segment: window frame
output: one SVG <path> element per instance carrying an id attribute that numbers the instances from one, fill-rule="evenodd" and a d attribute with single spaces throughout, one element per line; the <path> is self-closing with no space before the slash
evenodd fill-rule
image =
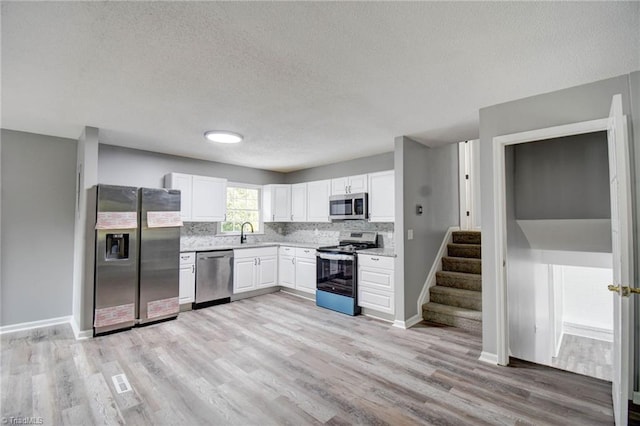
<path id="1" fill-rule="evenodd" d="M 260 185 L 236 182 L 227 182 L 226 188 L 239 188 L 254 189 L 258 191 L 258 217 L 259 231 L 252 233 L 255 235 L 264 235 L 264 224 L 262 206 L 263 187 Z M 242 233 L 239 231 L 222 231 L 222 224 L 227 221 L 222 221 L 217 223 L 216 235 L 221 236 L 238 236 Z M 226 211 L 227 196 L 228 192 L 226 190 L 225 195 L 225 213 Z"/>

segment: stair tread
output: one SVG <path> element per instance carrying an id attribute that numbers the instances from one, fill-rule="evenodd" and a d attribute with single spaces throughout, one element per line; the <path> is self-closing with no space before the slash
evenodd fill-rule
<path id="1" fill-rule="evenodd" d="M 444 271 L 437 271 L 435 276 L 439 275 L 453 277 L 463 279 L 467 279 L 481 281 L 481 274 L 468 273 L 462 272 L 450 271 L 446 271 L 442 270 Z"/>
<path id="2" fill-rule="evenodd" d="M 428 302 L 422 306 L 423 311 L 425 310 L 439 313 L 478 321 L 482 321 L 482 312 L 470 309 L 440 304 L 432 302 Z"/>
<path id="3" fill-rule="evenodd" d="M 482 293 L 479 291 L 463 289 L 437 285 L 429 288 L 430 292 L 446 294 L 458 297 L 477 298 L 481 298 Z"/>
<path id="4" fill-rule="evenodd" d="M 481 248 L 481 244 L 469 243 L 447 243 L 448 247 L 463 247 L 461 248 L 474 247 Z"/>
<path id="5" fill-rule="evenodd" d="M 475 258 L 460 257 L 452 256 L 444 256 L 441 258 L 446 259 L 447 259 L 459 261 L 467 261 L 477 263 L 481 263 L 481 259 Z"/>

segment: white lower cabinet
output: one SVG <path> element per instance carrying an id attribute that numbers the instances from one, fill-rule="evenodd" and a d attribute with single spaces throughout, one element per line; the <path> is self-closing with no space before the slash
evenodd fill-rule
<path id="1" fill-rule="evenodd" d="M 314 249 L 300 248 L 296 248 L 295 271 L 296 285 L 296 289 L 306 292 L 315 294 L 316 290 L 316 281 L 317 277 L 316 264 L 316 252 Z"/>
<path id="2" fill-rule="evenodd" d="M 279 264 L 278 268 L 279 278 L 279 286 L 290 288 L 295 288 L 295 247 L 289 247 L 281 246 L 279 249 Z"/>
<path id="3" fill-rule="evenodd" d="M 278 268 L 277 255 L 277 247 L 234 249 L 234 267 L 233 284 L 234 294 L 264 288 L 271 287 L 277 285 Z"/>
<path id="4" fill-rule="evenodd" d="M 389 257 L 359 254 L 358 257 L 358 304 L 360 307 L 367 308 L 384 313 L 391 314 L 395 314 L 394 279 L 394 268 L 395 258 Z"/>
<path id="5" fill-rule="evenodd" d="M 179 289 L 179 304 L 193 303 L 195 300 L 195 252 L 189 252 L 187 253 L 180 253 Z"/>
<path id="6" fill-rule="evenodd" d="M 291 288 L 310 293 L 315 294 L 316 286 L 316 250 L 311 248 L 305 248 L 281 246 L 279 252 L 279 285 L 283 287 Z"/>

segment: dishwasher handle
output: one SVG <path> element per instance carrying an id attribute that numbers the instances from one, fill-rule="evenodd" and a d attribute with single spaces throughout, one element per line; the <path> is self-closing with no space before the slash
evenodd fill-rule
<path id="1" fill-rule="evenodd" d="M 197 255 L 197 259 L 200 260 L 216 258 L 232 258 L 233 256 L 233 251 L 212 251 L 210 252 L 199 252 Z"/>

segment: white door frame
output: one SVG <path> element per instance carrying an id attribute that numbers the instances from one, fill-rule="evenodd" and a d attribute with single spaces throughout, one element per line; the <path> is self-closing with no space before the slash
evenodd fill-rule
<path id="1" fill-rule="evenodd" d="M 469 141 L 463 141 L 458 144 L 459 170 L 459 206 L 460 221 L 459 225 L 461 230 L 471 230 L 473 222 L 471 215 L 473 214 L 472 189 L 470 181 L 472 158 L 472 154 Z"/>
<path id="2" fill-rule="evenodd" d="M 511 134 L 498 136 L 493 138 L 493 160 L 494 167 L 493 188 L 496 223 L 494 234 L 495 242 L 495 259 L 496 295 L 497 361 L 498 365 L 508 365 L 509 359 L 508 310 L 507 302 L 506 255 L 506 249 L 507 245 L 506 238 L 505 169 L 505 150 L 507 146 L 511 145 L 601 131 L 607 131 L 609 127 L 609 118 L 594 120 Z"/>

